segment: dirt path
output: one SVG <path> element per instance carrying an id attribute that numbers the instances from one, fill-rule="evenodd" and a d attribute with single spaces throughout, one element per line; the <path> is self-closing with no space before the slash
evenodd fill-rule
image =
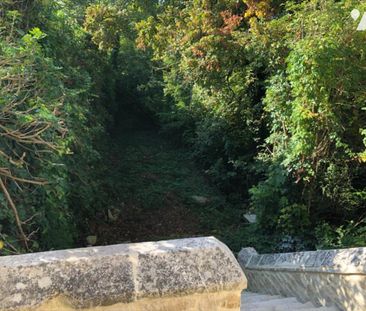
<path id="1" fill-rule="evenodd" d="M 223 196 L 206 180 L 204 176 L 197 168 L 186 151 L 176 147 L 166 139 L 160 136 L 158 130 L 145 120 L 132 115 L 123 119 L 113 134 L 113 143 L 107 151 L 112 184 L 115 191 L 115 197 L 111 199 L 108 210 L 95 221 L 90 224 L 91 234 L 96 235 L 98 245 L 166 239 L 208 235 L 214 235 L 224 240 L 232 240 L 232 234 L 242 227 L 240 211 L 228 207 Z"/>

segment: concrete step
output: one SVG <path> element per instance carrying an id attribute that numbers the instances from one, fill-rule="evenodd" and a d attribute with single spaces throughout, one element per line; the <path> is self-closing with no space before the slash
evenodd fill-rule
<path id="1" fill-rule="evenodd" d="M 259 302 L 266 301 L 275 300 L 283 297 L 279 296 L 263 295 L 261 295 L 249 293 L 252 295 L 245 295 L 245 302 L 246 304 L 255 302 Z"/>
<path id="2" fill-rule="evenodd" d="M 279 296 L 274 296 L 262 294 L 253 293 L 249 292 L 245 292 L 242 296 L 242 302 L 241 311 L 294 311 L 298 310 L 307 311 L 339 311 L 334 307 L 315 307 L 311 302 L 305 303 L 301 303 L 295 298 L 287 298 Z"/>

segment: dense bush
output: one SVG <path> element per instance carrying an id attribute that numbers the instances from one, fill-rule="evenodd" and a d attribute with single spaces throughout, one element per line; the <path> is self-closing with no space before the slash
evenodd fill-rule
<path id="1" fill-rule="evenodd" d="M 327 232 L 320 229 L 326 226 L 344 232 L 351 232 L 347 243 L 340 242 L 338 246 L 349 245 L 365 238 L 363 230 L 342 230 L 350 221 L 363 219 L 366 205 L 364 142 L 365 106 L 363 79 L 365 75 L 365 33 L 356 31 L 357 25 L 349 16 L 353 8 L 364 9 L 364 4 L 358 1 L 304 1 L 299 4 L 294 1 L 271 2 L 263 1 L 193 1 L 167 6 L 164 12 L 139 24 L 140 36 L 137 44 L 143 48 L 152 48 L 154 59 L 163 69 L 166 95 L 172 98 L 168 111 L 158 111 L 167 129 L 183 135 L 185 141 L 190 144 L 196 157 L 216 183 L 228 194 L 235 192 L 249 209 L 254 209 L 259 217 L 259 232 L 274 237 L 273 248 L 307 248 L 322 244 L 328 239 Z"/>
<path id="2" fill-rule="evenodd" d="M 98 75 L 109 64 L 104 56 L 98 54 L 82 27 L 83 9 L 79 12 L 68 2 L 62 3 L 30 1 L 8 1 L 1 4 L 0 68 L 1 76 L 0 100 L 1 106 L 1 180 L 2 192 L 0 196 L 2 204 L 10 208 L 1 209 L 1 240 L 5 241 L 5 252 L 56 248 L 73 246 L 77 237 L 77 227 L 79 220 L 75 220 L 75 215 L 95 207 L 95 193 L 99 183 L 95 179 L 93 166 L 98 160 L 99 156 L 94 146 L 94 142 L 103 131 L 103 124 L 106 113 L 100 101 L 94 96 L 108 96 L 104 90 L 104 83 Z"/>
<path id="3" fill-rule="evenodd" d="M 266 170 L 266 174 L 269 178 L 254 188 L 252 194 L 254 206 L 259 210 L 263 210 L 267 204 L 256 204 L 259 197 L 267 197 L 266 188 L 276 170 L 280 170 L 290 184 L 279 184 L 276 188 L 282 195 L 283 199 L 272 215 L 277 219 L 277 229 L 292 236 L 298 236 L 306 243 L 321 239 L 321 231 L 313 227 L 321 227 L 326 223 L 331 227 L 343 226 L 350 221 L 364 217 L 366 198 L 365 183 L 361 181 L 366 172 L 363 156 L 365 148 L 362 137 L 362 130 L 366 119 L 363 110 L 365 103 L 362 81 L 365 74 L 364 57 L 366 34 L 355 32 L 356 25 L 350 21 L 350 11 L 355 7 L 362 9 L 360 3 L 324 1 L 320 3 L 312 2 L 287 6 L 285 15 L 265 26 L 270 34 L 283 35 L 284 40 L 276 41 L 276 51 L 287 51 L 281 59 L 272 59 L 275 71 L 269 80 L 264 101 L 264 110 L 270 117 L 270 134 L 266 141 L 269 152 L 262 152 L 259 156 L 260 160 L 270 164 Z M 269 220 L 267 215 L 263 225 Z"/>
<path id="4" fill-rule="evenodd" d="M 366 123 L 365 108 L 366 32 L 356 31 L 358 21 L 352 20 L 350 13 L 355 7 L 363 13 L 366 4 L 355 0 L 309 0 L 305 1 L 255 0 L 220 0 L 154 1 L 138 0 L 68 1 L 9 0 L 0 2 L 0 203 L 6 207 L 0 211 L 0 249 L 5 242 L 4 253 L 75 246 L 79 232 L 111 203 L 111 194 L 119 191 L 109 178 L 108 163 L 102 161 L 111 128 L 127 105 L 151 114 L 169 136 L 178 144 L 184 144 L 212 182 L 219 186 L 230 202 L 246 211 L 254 210 L 258 217 L 257 226 L 244 230 L 239 239 L 247 239 L 247 244 L 264 242 L 261 249 L 277 250 L 361 245 L 365 243 L 366 183 Z M 260 238 L 247 237 L 247 231 Z"/>

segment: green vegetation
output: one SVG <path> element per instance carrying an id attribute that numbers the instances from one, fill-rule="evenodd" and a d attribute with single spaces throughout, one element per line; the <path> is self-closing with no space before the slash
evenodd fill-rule
<path id="1" fill-rule="evenodd" d="M 108 182 L 103 189 L 113 189 L 105 211 L 101 210 L 99 215 L 90 217 L 85 236 L 89 234 L 97 236 L 98 244 L 105 244 L 174 238 L 211 235 L 218 235 L 239 251 L 242 236 L 250 229 L 246 224 L 242 216 L 243 210 L 230 205 L 216 187 L 210 184 L 197 168 L 192 159 L 190 152 L 159 135 L 157 127 L 147 116 L 140 112 L 132 112 L 126 107 L 123 111 L 123 115 L 119 117 L 119 123 L 115 128 L 112 134 L 113 143 L 105 146 L 106 159 L 111 165 Z"/>
<path id="2" fill-rule="evenodd" d="M 2 0 L 0 7 L 0 253 L 5 254 L 81 246 L 88 235 L 96 235 L 98 244 L 212 234 L 218 236 L 236 250 L 245 245 L 265 251 L 277 251 L 366 245 L 366 240 L 366 57 L 366 31 L 356 31 L 360 19 L 354 22 L 349 13 L 353 10 L 366 11 L 366 3 L 354 0 L 271 0 L 77 0 Z M 259 217 L 256 224 L 248 225 L 242 216 L 252 211 Z"/>

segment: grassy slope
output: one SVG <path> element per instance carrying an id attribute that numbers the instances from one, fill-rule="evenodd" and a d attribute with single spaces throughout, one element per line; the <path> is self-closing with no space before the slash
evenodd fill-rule
<path id="1" fill-rule="evenodd" d="M 224 241 L 234 250 L 238 250 L 243 244 L 245 239 L 243 235 L 247 236 L 241 210 L 233 208 L 226 203 L 224 198 L 205 178 L 195 165 L 186 151 L 177 147 L 171 142 L 160 136 L 157 129 L 147 120 L 132 114 L 125 115 L 113 133 L 112 143 L 106 151 L 110 177 L 110 187 L 113 187 L 115 194 L 108 204 L 110 212 L 98 216 L 96 221 L 90 224 L 90 233 L 98 236 L 98 245 L 110 244 L 209 235 L 213 235 Z M 192 196 L 201 196 L 209 199 L 209 203 L 201 204 L 194 200 Z"/>

